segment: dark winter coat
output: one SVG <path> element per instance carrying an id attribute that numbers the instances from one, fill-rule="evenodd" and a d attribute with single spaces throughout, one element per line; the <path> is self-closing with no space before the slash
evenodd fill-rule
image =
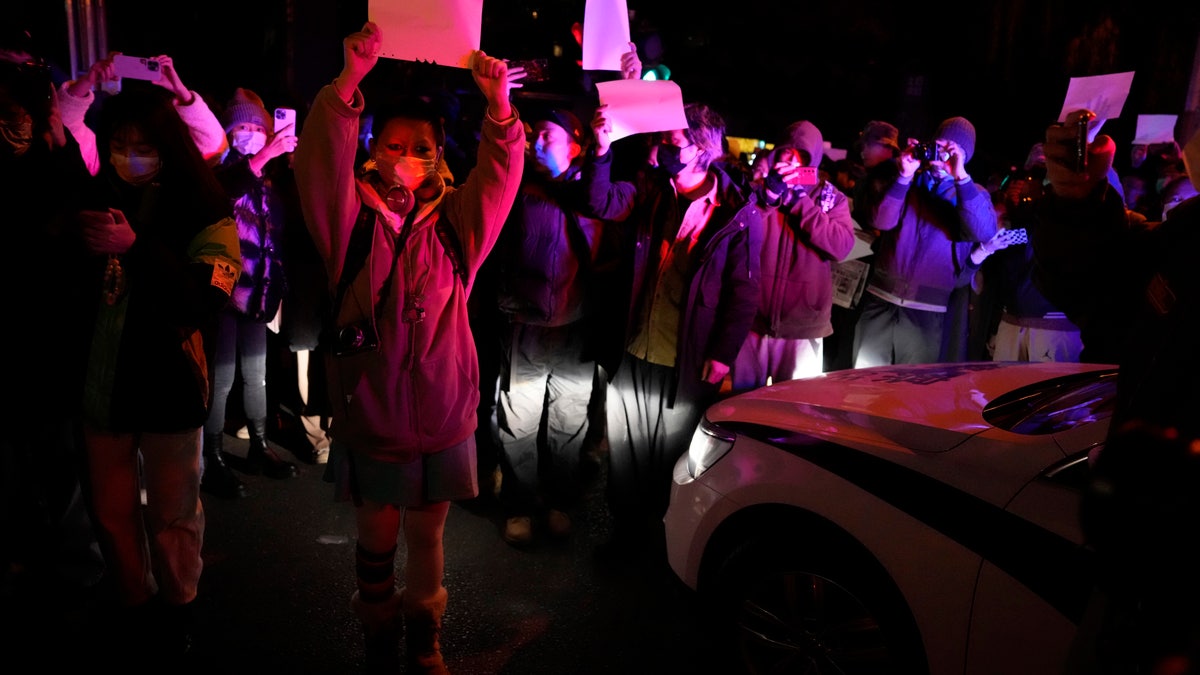
<path id="1" fill-rule="evenodd" d="M 234 216 L 237 222 L 243 267 L 231 298 L 231 305 L 240 313 L 260 323 L 270 322 L 278 311 L 287 287 L 283 261 L 284 220 L 282 206 L 267 178 L 254 175 L 247 162 L 248 157 L 232 150 L 215 172 L 233 202 Z"/>
<path id="2" fill-rule="evenodd" d="M 757 203 L 725 173 L 714 166 L 709 169 L 718 181 L 716 206 L 697 244 L 701 253 L 685 277 L 686 296 L 681 311 L 677 344 L 676 395 L 694 399 L 703 392 L 703 367 L 706 359 L 732 365 L 750 328 L 759 303 L 763 215 Z M 608 297 L 613 300 L 594 336 L 600 340 L 597 357 L 610 379 L 617 371 L 631 336 L 637 333 L 636 321 L 643 315 L 643 305 L 655 291 L 661 243 L 683 218 L 673 185 L 664 173 L 648 170 L 635 182 L 611 182 L 611 153 L 585 162 L 583 179 L 588 188 L 590 210 L 605 220 L 619 221 L 620 267 Z"/>
<path id="3" fill-rule="evenodd" d="M 590 311 L 593 291 L 593 266 L 601 250 L 603 234 L 603 221 L 582 214 L 588 205 L 578 166 L 573 166 L 557 179 L 538 171 L 533 162 L 527 162 L 521 190 L 500 236 L 495 255 L 498 272 L 498 307 L 512 321 L 532 325 L 552 327 L 570 324 L 582 319 Z"/>

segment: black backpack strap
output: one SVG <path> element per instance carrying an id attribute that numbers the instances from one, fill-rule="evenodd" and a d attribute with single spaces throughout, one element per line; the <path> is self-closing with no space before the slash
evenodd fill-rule
<path id="1" fill-rule="evenodd" d="M 469 272 L 464 261 L 464 254 L 461 242 L 453 228 L 442 218 L 438 218 L 435 224 L 435 230 L 446 254 L 450 259 L 454 270 L 462 282 L 465 289 L 468 285 Z"/>
<path id="2" fill-rule="evenodd" d="M 336 321 L 345 294 L 354 279 L 362 268 L 370 252 L 376 216 L 376 211 L 363 203 L 351 233 L 342 270 L 340 275 L 331 310 L 331 320 Z"/>
<path id="3" fill-rule="evenodd" d="M 363 203 L 353 228 L 335 295 L 332 315 L 336 320 L 344 295 L 364 264 L 370 252 L 377 212 Z M 461 243 L 455 231 L 440 217 L 435 225 L 435 231 L 456 273 L 466 288 L 469 272 L 464 262 L 464 255 Z"/>

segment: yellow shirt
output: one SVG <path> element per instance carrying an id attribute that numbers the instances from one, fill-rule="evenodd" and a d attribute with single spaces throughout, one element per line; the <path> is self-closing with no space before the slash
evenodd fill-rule
<path id="1" fill-rule="evenodd" d="M 664 238 L 660 242 L 659 267 L 657 271 L 654 292 L 649 302 L 644 305 L 641 320 L 628 349 L 629 354 L 655 364 L 674 367 L 676 362 L 680 315 L 686 289 L 685 283 L 696 252 L 695 246 L 711 216 L 716 202 L 717 181 L 713 180 L 709 192 L 689 204 L 675 233 L 664 232 Z"/>

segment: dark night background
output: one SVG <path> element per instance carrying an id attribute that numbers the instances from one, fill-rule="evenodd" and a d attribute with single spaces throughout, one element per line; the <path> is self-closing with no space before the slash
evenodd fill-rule
<path id="1" fill-rule="evenodd" d="M 1137 72 L 1121 119 L 1110 120 L 1103 129 L 1124 146 L 1132 140 L 1137 114 L 1179 114 L 1185 109 L 1200 35 L 1200 3 L 1188 3 L 1189 9 L 1106 0 L 1074 1 L 981 0 L 977 2 L 740 2 L 705 9 L 701 3 L 630 1 L 632 31 L 645 65 L 653 65 L 659 52 L 686 99 L 708 102 L 726 117 L 729 135 L 773 140 L 788 123 L 803 118 L 813 121 L 835 147 L 847 148 L 863 124 L 872 118 L 893 121 L 904 136 L 927 137 L 941 119 L 960 114 L 975 122 L 979 139 L 971 170 L 978 175 L 1023 162 L 1029 148 L 1058 115 L 1070 78 L 1132 70 Z M 106 6 L 108 49 L 135 55 L 171 54 L 184 81 L 218 107 L 238 85 L 258 91 L 269 107 L 288 105 L 303 111 L 319 87 L 331 80 L 341 68 L 341 38 L 360 27 L 367 16 L 367 1 L 277 0 L 211 0 L 201 3 L 108 0 Z M 573 63 L 579 52 L 569 27 L 583 16 L 584 0 L 485 0 L 481 48 L 492 55 L 507 58 L 550 57 L 559 84 L 528 87 L 518 95 L 540 97 L 589 93 Z M 478 94 L 466 71 L 385 61 L 368 82 L 433 82 L 461 92 L 464 115 L 476 108 L 468 99 Z M 59 63 L 69 63 L 64 3 L 38 1 L 26 14 L 36 36 Z"/>

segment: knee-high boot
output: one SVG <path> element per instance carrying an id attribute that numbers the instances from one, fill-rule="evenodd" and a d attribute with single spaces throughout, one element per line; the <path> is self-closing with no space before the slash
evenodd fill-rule
<path id="1" fill-rule="evenodd" d="M 442 625 L 442 618 L 447 604 L 448 592 L 443 586 L 434 596 L 427 598 L 414 598 L 407 592 L 403 593 L 402 607 L 406 626 L 406 652 L 407 672 L 428 675 L 449 675 L 440 650 L 440 636 Z"/>
<path id="2" fill-rule="evenodd" d="M 244 497 L 246 493 L 245 486 L 224 461 L 222 450 L 222 434 L 205 434 L 203 441 L 203 456 L 204 468 L 201 480 L 201 489 L 208 493 L 221 498 L 237 498 Z"/>
<path id="3" fill-rule="evenodd" d="M 268 445 L 266 429 L 267 423 L 265 418 L 249 420 L 250 443 L 246 463 L 248 473 L 255 474 L 261 473 L 271 478 L 282 479 L 297 477 L 298 473 L 295 464 L 284 460 Z"/>
<path id="4" fill-rule="evenodd" d="M 401 592 L 396 591 L 385 600 L 378 602 L 367 602 L 361 599 L 360 593 L 356 590 L 351 599 L 351 608 L 359 619 L 362 625 L 365 642 L 366 670 L 367 675 L 397 675 L 400 671 L 399 648 L 400 637 L 403 631 L 403 620 L 401 614 Z"/>

